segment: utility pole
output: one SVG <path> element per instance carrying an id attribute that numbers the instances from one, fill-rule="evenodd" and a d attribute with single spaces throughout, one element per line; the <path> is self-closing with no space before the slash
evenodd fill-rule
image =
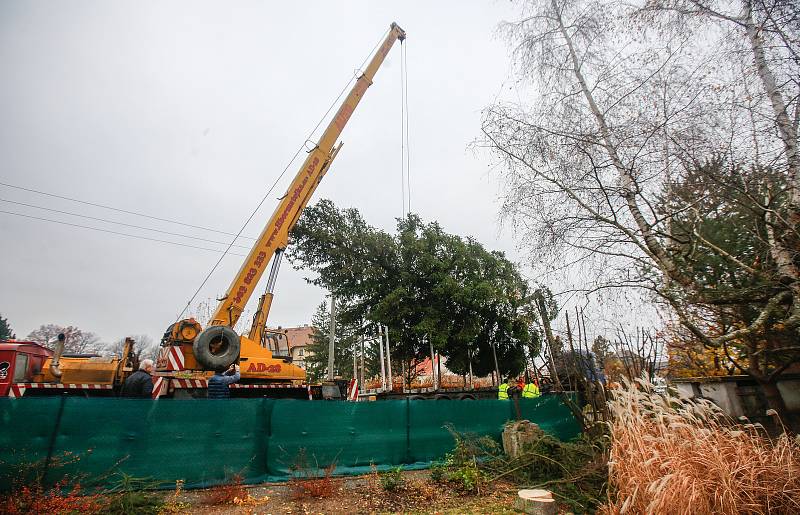
<path id="1" fill-rule="evenodd" d="M 495 342 L 493 337 L 491 345 L 494 359 L 495 370 L 497 383 L 492 386 L 498 386 L 501 382 L 501 378 L 499 372 L 499 367 L 496 352 Z"/>
<path id="2" fill-rule="evenodd" d="M 335 321 L 336 313 L 335 296 L 331 294 L 330 330 L 329 348 L 327 381 L 333 381 L 335 376 L 334 372 L 335 360 L 334 362 L 335 352 Z"/>
<path id="3" fill-rule="evenodd" d="M 353 364 L 353 379 L 358 380 L 358 342 L 354 339 L 352 344 Z"/>
<path id="4" fill-rule="evenodd" d="M 435 359 L 435 355 L 433 345 L 429 335 L 425 334 L 428 341 L 430 349 L 431 361 L 431 373 L 434 389 L 438 389 L 438 386 L 436 374 Z"/>
<path id="5" fill-rule="evenodd" d="M 469 387 L 471 391 L 474 387 L 473 380 L 472 357 L 472 353 L 471 349 L 468 348 L 468 352 L 469 372 Z"/>
<path id="6" fill-rule="evenodd" d="M 360 387 L 362 391 L 365 390 L 365 337 L 362 330 L 360 341 Z"/>
<path id="7" fill-rule="evenodd" d="M 386 340 L 386 356 L 387 362 L 388 376 L 389 390 L 391 391 L 393 388 L 393 382 L 391 362 L 391 352 L 390 347 L 388 326 L 383 327 L 384 331 Z"/>
<path id="8" fill-rule="evenodd" d="M 386 385 L 386 369 L 384 357 L 384 351 L 382 330 L 380 324 L 376 324 L 379 350 L 379 357 L 381 365 L 381 379 L 382 381 L 381 386 L 385 391 Z"/>

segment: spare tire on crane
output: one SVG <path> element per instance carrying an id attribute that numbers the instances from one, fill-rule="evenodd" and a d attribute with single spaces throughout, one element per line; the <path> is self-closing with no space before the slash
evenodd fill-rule
<path id="1" fill-rule="evenodd" d="M 193 343 L 193 353 L 198 363 L 208 370 L 221 371 L 228 368 L 232 364 L 239 358 L 240 350 L 240 337 L 231 327 L 221 326 L 211 326 L 202 331 Z"/>

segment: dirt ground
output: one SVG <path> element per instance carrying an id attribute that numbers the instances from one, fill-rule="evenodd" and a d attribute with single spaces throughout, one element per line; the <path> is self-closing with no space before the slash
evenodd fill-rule
<path id="1" fill-rule="evenodd" d="M 246 498 L 216 504 L 211 490 L 184 491 L 176 499 L 180 513 L 221 515 L 226 514 L 357 514 L 400 513 L 453 515 L 466 513 L 483 514 L 506 514 L 517 513 L 513 508 L 516 489 L 507 484 L 492 484 L 478 495 L 466 495 L 445 485 L 430 482 L 427 471 L 409 471 L 403 473 L 404 485 L 391 493 L 382 489 L 375 475 L 330 479 L 330 496 L 324 497 L 298 494 L 298 489 L 287 483 L 270 483 L 242 488 Z"/>

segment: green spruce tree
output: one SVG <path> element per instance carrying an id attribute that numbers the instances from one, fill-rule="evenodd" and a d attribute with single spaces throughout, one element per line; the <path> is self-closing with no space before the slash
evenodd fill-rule
<path id="1" fill-rule="evenodd" d="M 0 315 L 0 340 L 6 339 L 10 339 L 13 335 L 13 331 L 7 319 Z"/>

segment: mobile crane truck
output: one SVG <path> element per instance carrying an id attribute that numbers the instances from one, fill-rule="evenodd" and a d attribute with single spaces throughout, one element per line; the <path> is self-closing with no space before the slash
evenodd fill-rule
<path id="1" fill-rule="evenodd" d="M 231 391 L 235 396 L 264 396 L 266 387 L 274 390 L 268 396 L 311 397 L 321 394 L 321 387 L 305 385 L 305 371 L 292 363 L 284 333 L 267 329 L 266 324 L 273 299 L 275 282 L 290 232 L 342 146 L 336 142 L 394 43 L 405 39 L 405 33 L 396 23 L 392 23 L 388 34 L 330 122 L 316 145 L 310 152 L 219 303 L 210 323 L 204 330 L 194 318 L 183 319 L 170 325 L 162 340 L 157 369 L 163 379 L 158 393 L 179 396 L 204 394 L 205 380 L 209 372 L 224 369 L 234 363 L 239 363 L 242 379 Z M 249 333 L 241 336 L 233 329 L 264 272 L 271 262 L 271 266 L 264 294 L 260 298 Z M 186 372 L 194 374 L 193 378 L 186 378 Z"/>
<path id="2" fill-rule="evenodd" d="M 342 146 L 339 137 L 395 42 L 405 40 L 406 34 L 396 23 L 392 23 L 388 33 L 304 162 L 219 303 L 211 321 L 205 329 L 192 317 L 171 323 L 164 335 L 156 366 L 154 397 L 205 397 L 208 376 L 237 362 L 240 366 L 242 380 L 231 386 L 232 396 L 255 396 L 312 398 L 322 396 L 322 385 L 305 385 L 306 375 L 303 369 L 291 363 L 288 341 L 284 332 L 267 329 L 266 325 L 273 298 L 274 286 L 290 232 Z M 130 350 L 121 358 L 76 357 L 62 359 L 63 375 L 48 373 L 54 359 L 59 363 L 53 352 L 32 342 L 2 342 L 0 352 L 8 355 L 5 377 L 0 378 L 0 395 L 18 396 L 33 391 L 45 394 L 68 392 L 86 395 L 111 394 L 117 390 L 131 369 L 127 363 Z M 261 296 L 248 335 L 240 335 L 233 329 L 264 272 L 271 262 L 265 293 Z M 23 353 L 27 363 L 37 363 L 36 367 L 18 365 L 10 370 Z"/>

